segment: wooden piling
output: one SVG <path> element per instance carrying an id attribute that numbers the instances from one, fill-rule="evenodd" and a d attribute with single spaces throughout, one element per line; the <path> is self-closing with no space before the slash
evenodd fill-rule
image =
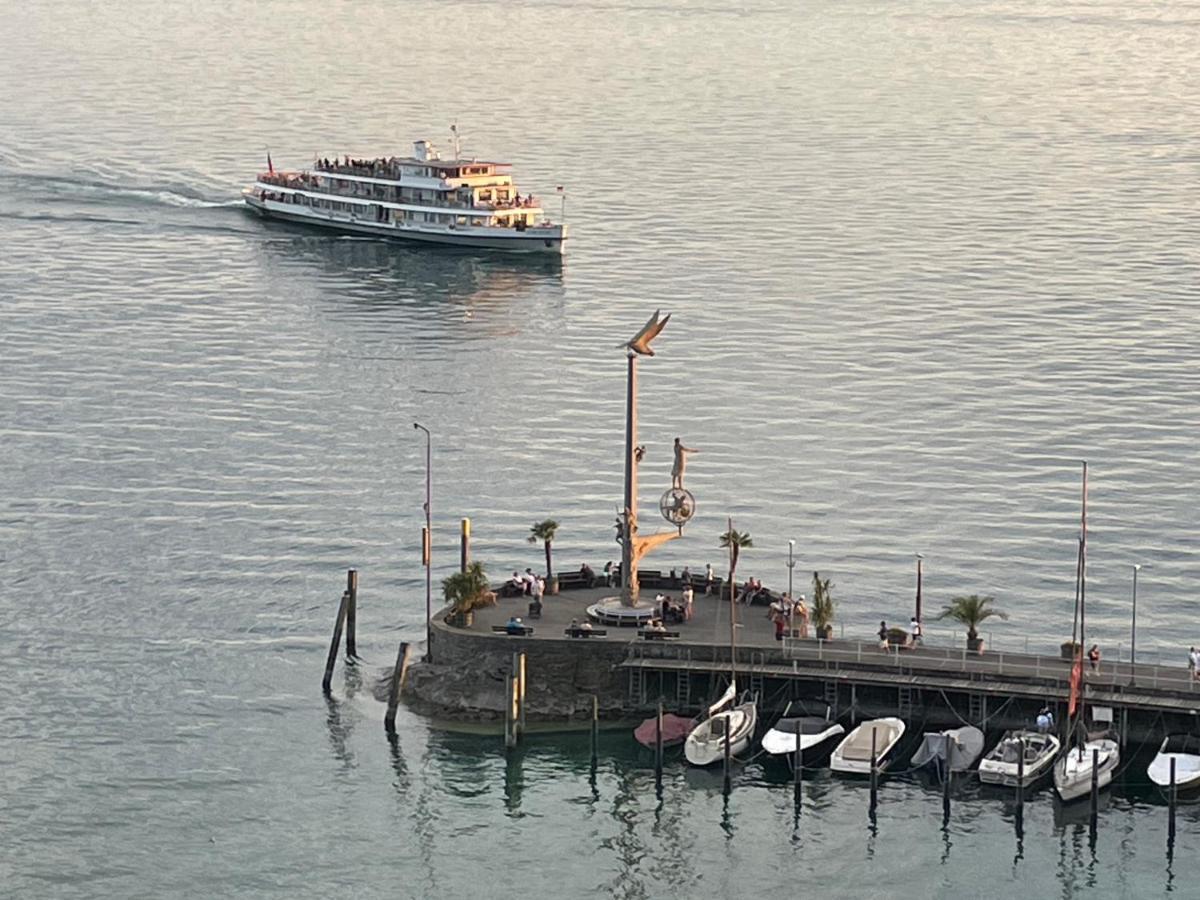
<path id="1" fill-rule="evenodd" d="M 1092 757 L 1091 788 L 1089 826 L 1090 831 L 1094 837 L 1097 829 L 1099 797 L 1099 776 L 1098 769 L 1099 763 L 1098 756 L 1099 752 L 1097 748 L 1093 748 Z"/>
<path id="2" fill-rule="evenodd" d="M 349 598 L 346 620 L 346 653 L 348 658 L 357 659 L 356 636 L 356 614 L 358 579 L 358 573 L 356 569 L 349 569 L 347 573 L 347 591 Z"/>
<path id="3" fill-rule="evenodd" d="M 510 674 L 506 680 L 505 742 L 506 749 L 516 748 L 517 740 L 517 734 L 518 724 L 516 712 L 517 700 L 517 676 Z"/>
<path id="4" fill-rule="evenodd" d="M 1023 742 L 1019 742 L 1019 749 L 1017 767 L 1016 804 L 1018 817 L 1023 814 L 1024 796 L 1024 766 L 1025 746 Z"/>
<path id="5" fill-rule="evenodd" d="M 950 820 L 951 808 L 952 769 L 950 762 L 950 740 L 949 735 L 943 735 L 944 751 L 944 768 L 942 789 L 943 826 L 947 826 Z"/>
<path id="6" fill-rule="evenodd" d="M 460 572 L 465 573 L 470 559 L 470 546 L 471 522 L 469 518 L 465 517 L 461 519 L 460 528 Z"/>
<path id="7" fill-rule="evenodd" d="M 728 796 L 731 791 L 731 757 L 730 734 L 730 722 L 729 717 L 726 717 L 723 750 L 723 766 L 724 770 L 723 785 L 724 794 Z"/>
<path id="8" fill-rule="evenodd" d="M 1176 773 L 1176 760 L 1173 756 L 1170 760 L 1170 776 L 1168 796 L 1168 852 L 1173 851 L 1176 832 L 1176 812 L 1177 796 Z"/>
<path id="9" fill-rule="evenodd" d="M 662 791 L 663 769 L 663 701 L 659 699 L 656 718 L 655 751 L 655 774 L 656 792 L 661 799 Z"/>
<path id="10" fill-rule="evenodd" d="M 344 623 L 346 618 L 349 596 L 349 592 L 344 592 L 341 599 L 326 664 L 322 685 L 323 690 L 326 694 L 330 693 L 332 677 L 339 647 L 341 643 Z"/>
<path id="11" fill-rule="evenodd" d="M 400 695 L 409 660 L 410 647 L 408 642 L 401 642 L 399 648 L 395 667 L 392 674 L 389 689 L 387 708 L 384 721 L 386 733 L 390 736 L 395 735 L 395 722 Z"/>
<path id="12" fill-rule="evenodd" d="M 795 727 L 796 745 L 793 758 L 794 802 L 797 813 L 802 809 L 802 790 L 803 774 L 801 740 L 801 723 L 797 721 Z"/>
<path id="13" fill-rule="evenodd" d="M 877 805 L 878 773 L 877 746 L 877 732 L 875 728 L 872 728 L 872 737 L 870 767 L 870 788 L 869 811 L 872 818 L 875 814 Z"/>
<path id="14" fill-rule="evenodd" d="M 592 699 L 591 742 L 591 757 L 590 762 L 592 774 L 594 775 L 597 767 L 598 759 L 598 697 L 593 694 Z"/>
<path id="15" fill-rule="evenodd" d="M 526 692 L 527 688 L 526 667 L 526 653 L 522 651 L 517 654 L 518 700 L 517 710 L 518 714 L 519 734 L 522 739 L 526 732 Z"/>

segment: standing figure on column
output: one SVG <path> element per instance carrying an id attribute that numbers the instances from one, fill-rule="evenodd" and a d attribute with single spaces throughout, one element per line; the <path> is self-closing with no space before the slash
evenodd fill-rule
<path id="1" fill-rule="evenodd" d="M 672 470 L 672 488 L 683 490 L 683 481 L 686 464 L 686 454 L 698 452 L 695 448 L 688 448 L 682 445 L 680 438 L 676 437 L 674 441 L 674 462 Z"/>

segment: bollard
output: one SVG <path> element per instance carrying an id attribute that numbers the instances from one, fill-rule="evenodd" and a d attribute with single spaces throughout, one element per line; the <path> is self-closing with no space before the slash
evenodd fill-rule
<path id="1" fill-rule="evenodd" d="M 327 659 L 322 685 L 323 690 L 327 695 L 330 691 L 332 675 L 336 661 L 338 649 L 341 642 L 343 627 L 346 618 L 349 596 L 349 592 L 344 592 L 340 603 L 332 639 Z"/>
<path id="2" fill-rule="evenodd" d="M 796 723 L 796 746 L 794 752 L 794 804 L 797 812 L 800 811 L 802 804 L 802 785 L 803 775 L 801 741 L 801 724 L 798 720 Z"/>
<path id="3" fill-rule="evenodd" d="M 663 768 L 663 704 L 661 698 L 658 704 L 656 720 L 655 751 L 655 774 L 656 792 L 661 800 L 662 790 Z"/>
<path id="4" fill-rule="evenodd" d="M 471 523 L 469 518 L 465 517 L 461 519 L 460 528 L 460 572 L 465 573 L 469 564 L 470 554 L 470 545 Z"/>
<path id="5" fill-rule="evenodd" d="M 1024 766 L 1025 744 L 1023 740 L 1019 739 L 1019 750 L 1017 768 L 1016 803 L 1018 814 L 1019 815 L 1023 812 L 1024 796 Z"/>
<path id="6" fill-rule="evenodd" d="M 527 687 L 526 668 L 526 653 L 522 651 L 518 654 L 517 661 L 518 695 L 518 713 L 519 735 L 523 738 L 526 732 L 526 691 Z"/>
<path id="7" fill-rule="evenodd" d="M 877 764 L 877 733 L 875 728 L 872 728 L 871 758 L 870 761 L 870 790 L 869 811 L 871 816 L 874 817 L 877 806 L 878 771 Z"/>
<path id="8" fill-rule="evenodd" d="M 598 697 L 593 695 L 591 730 L 591 756 L 590 763 L 592 775 L 596 773 L 598 758 Z"/>
<path id="9" fill-rule="evenodd" d="M 357 659 L 356 636 L 356 614 L 358 579 L 358 572 L 354 569 L 349 569 L 347 575 L 347 590 L 349 597 L 346 620 L 346 653 L 348 658 Z"/>
<path id="10" fill-rule="evenodd" d="M 395 736 L 395 722 L 400 695 L 409 660 L 409 642 L 401 642 L 399 648 L 395 667 L 392 674 L 389 689 L 387 708 L 384 721 L 386 733 L 390 736 Z"/>
<path id="11" fill-rule="evenodd" d="M 1176 831 L 1176 806 L 1177 798 L 1176 775 L 1176 760 L 1173 756 L 1170 760 L 1170 776 L 1168 798 L 1168 852 L 1173 851 Z"/>
<path id="12" fill-rule="evenodd" d="M 944 766 L 943 789 L 942 806 L 943 804 L 943 826 L 947 826 L 950 818 L 951 804 L 952 769 L 950 763 L 950 740 L 949 735 L 943 735 L 944 751 L 945 757 Z"/>
<path id="13" fill-rule="evenodd" d="M 1091 788 L 1089 826 L 1090 832 L 1094 840 L 1097 829 L 1099 786 L 1098 769 L 1099 765 L 1097 748 L 1093 748 L 1092 759 Z"/>
<path id="14" fill-rule="evenodd" d="M 730 770 L 731 762 L 730 731 L 730 721 L 728 716 L 725 720 L 725 727 L 723 753 L 723 765 L 724 769 L 723 786 L 724 795 L 728 796 L 731 791 L 731 774 Z"/>

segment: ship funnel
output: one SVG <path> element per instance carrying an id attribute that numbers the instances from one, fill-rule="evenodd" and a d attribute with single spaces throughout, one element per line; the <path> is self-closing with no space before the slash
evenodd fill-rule
<path id="1" fill-rule="evenodd" d="M 439 155 L 434 146 L 429 142 L 425 140 L 419 140 L 414 142 L 414 158 L 420 161 L 427 161 L 439 159 Z"/>

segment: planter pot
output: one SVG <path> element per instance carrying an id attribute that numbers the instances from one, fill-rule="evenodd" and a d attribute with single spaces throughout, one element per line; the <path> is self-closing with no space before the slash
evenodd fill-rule
<path id="1" fill-rule="evenodd" d="M 984 648 L 984 642 L 982 638 L 973 638 L 967 637 L 967 652 L 982 653 Z"/>
<path id="2" fill-rule="evenodd" d="M 827 641 L 832 640 L 833 636 L 833 629 L 832 625 L 828 625 L 823 628 L 819 628 L 815 629 L 815 633 L 818 638 L 819 639 Z"/>
<path id="3" fill-rule="evenodd" d="M 474 611 L 468 611 L 466 612 L 452 612 L 446 618 L 447 624 L 453 627 L 464 628 L 468 628 L 472 626 L 474 621 Z"/>
<path id="4" fill-rule="evenodd" d="M 1082 648 L 1079 644 L 1068 641 L 1061 644 L 1060 649 L 1061 658 L 1067 660 L 1073 660 L 1075 655 Z"/>

